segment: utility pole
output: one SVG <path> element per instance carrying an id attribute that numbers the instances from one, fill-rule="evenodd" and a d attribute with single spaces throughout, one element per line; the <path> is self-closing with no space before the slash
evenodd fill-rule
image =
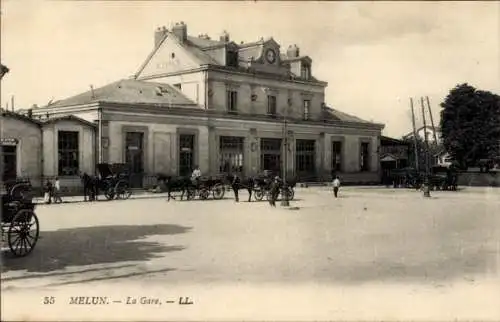
<path id="1" fill-rule="evenodd" d="M 415 116 L 414 109 L 413 100 L 414 99 L 410 98 L 410 104 L 412 116 L 413 135 L 414 139 L 414 146 L 415 162 L 417 173 L 419 173 L 419 161 L 418 148 L 417 144 L 418 144 L 416 128 L 415 121 Z"/>
<path id="2" fill-rule="evenodd" d="M 283 138 L 284 154 L 282 176 L 283 174 L 283 183 L 281 195 L 282 195 L 281 206 L 286 207 L 290 206 L 289 205 L 288 187 L 287 183 L 288 149 L 288 131 L 287 118 L 288 110 L 289 106 L 287 106 L 285 110 L 284 116 L 283 119 Z"/>
<path id="3" fill-rule="evenodd" d="M 14 95 L 12 95 L 11 98 L 11 107 L 13 113 L 14 111 Z"/>
<path id="4" fill-rule="evenodd" d="M 433 138 L 436 145 L 438 143 L 437 138 L 437 136 L 432 113 L 429 98 L 430 97 L 426 96 L 426 100 L 428 108 L 429 115 L 430 117 L 431 124 L 433 131 Z"/>
<path id="5" fill-rule="evenodd" d="M 424 137 L 426 150 L 425 157 L 425 167 L 424 190 L 424 197 L 430 197 L 429 176 L 429 150 L 428 137 L 426 129 L 426 125 L 425 110 L 423 97 L 422 96 L 420 101 L 422 113 L 424 130 Z"/>

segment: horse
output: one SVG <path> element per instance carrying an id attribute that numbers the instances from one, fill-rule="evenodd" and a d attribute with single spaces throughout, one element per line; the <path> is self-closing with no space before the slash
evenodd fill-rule
<path id="1" fill-rule="evenodd" d="M 170 201 L 170 199 L 175 199 L 175 197 L 171 196 L 171 192 L 181 192 L 181 201 L 182 201 L 185 193 L 189 190 L 195 188 L 195 186 L 191 180 L 191 178 L 186 176 L 174 177 L 164 174 L 159 173 L 157 176 L 157 182 L 161 182 L 165 185 L 167 192 L 167 201 Z"/>
<path id="2" fill-rule="evenodd" d="M 252 194 L 254 190 L 256 181 L 255 178 L 251 177 L 244 177 L 240 178 L 240 176 L 229 173 L 225 175 L 225 178 L 226 182 L 230 185 L 234 193 L 236 202 L 239 202 L 239 198 L 238 191 L 246 188 L 249 194 L 248 202 L 251 202 Z"/>

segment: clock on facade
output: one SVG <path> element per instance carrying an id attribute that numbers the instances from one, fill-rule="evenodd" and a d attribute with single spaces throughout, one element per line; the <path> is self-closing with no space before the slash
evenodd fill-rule
<path id="1" fill-rule="evenodd" d="M 273 64 L 275 62 L 276 58 L 276 54 L 274 50 L 272 49 L 267 49 L 266 54 L 265 56 L 268 63 Z"/>

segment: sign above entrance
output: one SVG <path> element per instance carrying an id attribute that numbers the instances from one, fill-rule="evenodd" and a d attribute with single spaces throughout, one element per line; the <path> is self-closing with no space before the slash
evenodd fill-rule
<path id="1" fill-rule="evenodd" d="M 184 147 L 180 149 L 182 150 L 180 151 L 185 152 L 191 152 L 191 149 L 189 148 Z"/>
<path id="2" fill-rule="evenodd" d="M 2 138 L 1 137 L 0 142 L 1 145 L 14 146 L 18 144 L 18 139 L 14 138 Z"/>
<path id="3" fill-rule="evenodd" d="M 129 146 L 126 148 L 130 151 L 140 150 L 139 149 L 139 147 L 135 146 Z"/>

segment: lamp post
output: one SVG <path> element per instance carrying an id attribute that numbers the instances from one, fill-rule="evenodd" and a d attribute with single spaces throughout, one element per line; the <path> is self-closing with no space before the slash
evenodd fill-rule
<path id="1" fill-rule="evenodd" d="M 284 154 L 282 174 L 283 178 L 283 182 L 281 194 L 282 195 L 281 206 L 288 207 L 289 205 L 288 187 L 287 182 L 288 149 L 288 127 L 287 120 L 288 110 L 289 106 L 287 106 L 284 113 L 283 122 L 283 138 Z"/>

